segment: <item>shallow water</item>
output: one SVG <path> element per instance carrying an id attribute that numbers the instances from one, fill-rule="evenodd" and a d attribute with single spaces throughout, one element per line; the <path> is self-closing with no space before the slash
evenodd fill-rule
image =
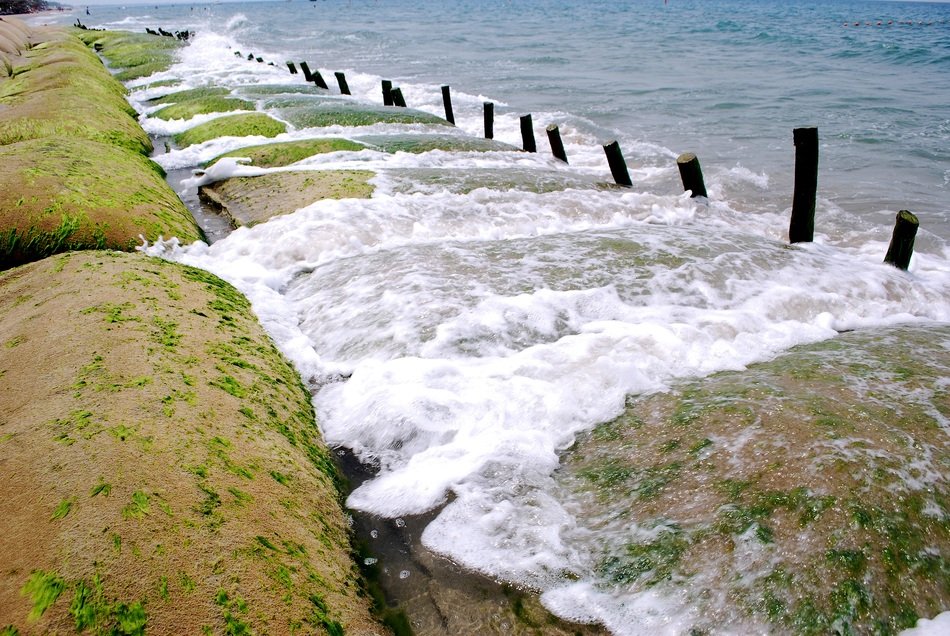
<path id="1" fill-rule="evenodd" d="M 662 536 L 652 517 L 638 518 L 621 497 L 595 514 L 625 518 L 619 529 L 593 522 L 589 504 L 597 489 L 564 487 L 566 467 L 596 460 L 576 444 L 606 422 L 633 417 L 654 396 L 674 396 L 690 381 L 727 395 L 716 374 L 731 371 L 739 384 L 762 382 L 757 366 L 798 346 L 837 341 L 841 332 L 910 324 L 925 334 L 895 345 L 921 354 L 906 366 L 927 383 L 897 395 L 899 409 L 917 405 L 923 390 L 931 406 L 920 415 L 934 437 L 928 463 L 946 468 L 946 380 L 921 370 L 946 367 L 946 323 L 950 322 L 950 227 L 945 200 L 950 181 L 950 29 L 947 5 L 867 2 L 573 2 L 541 0 L 534 2 L 324 2 L 95 9 L 89 20 L 110 28 L 196 28 L 198 35 L 170 72 L 134 84 L 175 76 L 191 86 L 301 85 L 282 62 L 307 59 L 327 77 L 344 69 L 355 99 L 379 103 L 379 80 L 395 79 L 412 107 L 441 115 L 441 83 L 451 83 L 459 134 L 481 135 L 483 100 L 496 102 L 496 140 L 520 147 L 518 115 L 532 111 L 541 153 L 452 151 L 335 153 L 306 160 L 293 169 L 359 168 L 376 171 L 372 200 L 321 201 L 206 246 L 156 246 L 152 251 L 218 272 L 246 292 L 265 326 L 309 382 L 325 437 L 379 471 L 350 495 L 350 507 L 392 519 L 442 509 L 421 533 L 424 545 L 464 566 L 541 592 L 547 606 L 566 618 L 603 622 L 615 633 L 680 633 L 696 626 L 723 633 L 761 628 L 772 618 L 766 608 L 724 597 L 726 587 L 707 584 L 715 593 L 692 597 L 689 586 L 650 585 L 602 566 L 622 535 Z M 792 162 L 791 128 L 817 124 L 822 140 L 816 242 L 786 245 Z M 909 273 L 881 263 L 897 208 L 918 212 L 922 223 Z M 294 128 L 278 139 L 446 134 L 443 125 Z M 715 563 L 694 580 L 714 582 L 721 571 L 758 580 L 768 547 L 747 528 L 728 538 L 749 555 L 731 570 Z M 188 169 L 251 141 L 222 139 L 155 157 L 166 169 Z M 674 159 L 681 150 L 695 151 L 703 162 L 710 196 L 706 202 L 682 194 Z M 611 180 L 600 143 L 619 138 L 635 184 L 629 191 L 601 186 Z M 858 362 L 819 382 L 818 394 L 844 375 L 851 405 L 868 399 L 853 386 L 867 381 Z M 559 123 L 571 165 L 565 166 L 546 155 L 544 126 Z M 142 120 L 152 134 L 171 135 L 211 116 L 189 121 Z M 948 608 L 947 591 L 921 594 L 923 616 Z M 932 510 L 946 524 L 943 478 L 913 486 L 938 492 Z M 848 358 L 879 360 L 874 337 L 849 347 Z M 751 444 L 758 431 L 740 418 L 731 444 Z M 139 106 L 168 88 L 134 91 L 130 99 Z M 768 419 L 772 395 L 747 397 Z M 233 50 L 261 55 L 275 67 L 233 56 Z M 901 424 L 891 409 L 872 416 L 892 427 Z M 231 162 L 218 168 L 220 178 L 247 170 Z M 945 563 L 945 537 L 930 546 Z M 756 464 L 735 452 L 736 471 Z M 802 434 L 793 442 L 808 449 L 814 440 Z"/>

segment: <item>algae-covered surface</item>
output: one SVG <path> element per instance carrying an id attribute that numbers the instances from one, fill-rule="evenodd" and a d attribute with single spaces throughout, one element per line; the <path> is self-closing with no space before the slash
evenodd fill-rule
<path id="1" fill-rule="evenodd" d="M 112 69 L 119 69 L 115 76 L 117 80 L 125 82 L 154 74 L 168 69 L 175 61 L 175 52 L 185 44 L 175 38 L 157 35 L 119 31 L 94 31 L 75 28 L 70 31 L 90 47 L 96 47 Z"/>
<path id="2" fill-rule="evenodd" d="M 162 235 L 192 241 L 200 238 L 201 234 L 188 210 L 165 182 L 160 168 L 146 157 L 119 147 L 88 141 L 51 137 L 0 146 L 0 270 L 62 251 L 105 247 L 128 250 L 141 243 L 140 235 L 152 241 Z"/>
<path id="3" fill-rule="evenodd" d="M 303 105 L 286 100 L 265 103 L 265 107 L 274 109 L 280 117 L 297 128 L 340 126 L 357 127 L 378 124 L 414 124 L 449 125 L 445 120 L 425 112 L 407 108 L 388 107 L 337 99 L 329 100 L 311 100 Z"/>
<path id="4" fill-rule="evenodd" d="M 75 39 L 59 31 L 52 31 L 36 37 L 37 42 L 26 52 L 15 76 L 11 78 L 0 77 L 0 145 L 53 136 L 67 136 L 123 146 L 133 151 L 147 153 L 152 150 L 151 142 L 134 118 L 135 112 L 125 99 L 125 88 L 113 79 L 94 54 Z"/>
<path id="5" fill-rule="evenodd" d="M 606 539 L 596 567 L 603 589 L 620 588 L 674 594 L 683 592 L 698 611 L 697 630 L 724 623 L 797 634 L 860 633 L 892 634 L 950 607 L 950 534 L 948 489 L 950 412 L 950 326 L 849 332 L 832 341 L 793 350 L 772 362 L 679 385 L 671 392 L 628 400 L 626 414 L 586 435 L 565 455 L 559 478 L 568 492 L 574 492 L 575 513 Z"/>
<path id="6" fill-rule="evenodd" d="M 259 326 L 246 300 L 234 288 L 206 272 L 135 254 L 91 251 L 59 255 L 0 274 L 0 555 L 0 613 L 5 633 L 225 633 L 229 634 L 278 633 L 383 634 L 372 621 L 350 554 L 348 530 L 338 499 L 338 472 L 316 429 L 308 391 Z"/>
<path id="7" fill-rule="evenodd" d="M 195 97 L 188 100 L 168 105 L 153 113 L 152 116 L 165 120 L 182 119 L 191 119 L 195 115 L 235 111 L 254 111 L 254 104 L 248 101 L 232 97 L 216 96 Z"/>
<path id="8" fill-rule="evenodd" d="M 261 136 L 271 138 L 286 132 L 286 124 L 262 113 L 249 113 L 227 116 L 212 120 L 196 126 L 174 136 L 174 142 L 180 147 L 185 147 L 220 137 L 227 136 L 243 137 L 250 136 Z"/>
<path id="9" fill-rule="evenodd" d="M 508 144 L 469 135 L 431 134 L 413 134 L 374 135 L 365 135 L 354 138 L 360 142 L 388 153 L 403 152 L 419 154 L 435 150 L 458 152 L 518 151 L 518 149 Z"/>
<path id="10" fill-rule="evenodd" d="M 276 216 L 290 213 L 322 199 L 369 198 L 375 189 L 367 182 L 375 175 L 372 171 L 350 170 L 316 171 L 276 172 L 254 177 L 237 177 L 200 188 L 199 196 L 216 206 L 229 218 L 235 227 L 255 225 Z"/>
<path id="11" fill-rule="evenodd" d="M 259 167 L 268 168 L 281 167 L 289 165 L 318 154 L 346 151 L 356 152 L 365 149 L 364 145 L 346 139 L 334 138 L 317 138 L 245 147 L 223 154 L 207 162 L 206 166 L 211 165 L 223 157 L 242 157 L 250 160 L 250 164 Z"/>
<path id="12" fill-rule="evenodd" d="M 459 194 L 466 194 L 480 188 L 505 191 L 514 190 L 539 193 L 554 192 L 569 189 L 610 189 L 616 186 L 598 181 L 593 178 L 565 171 L 530 169 L 513 167 L 504 169 L 476 168 L 465 170 L 430 168 L 394 169 L 386 172 L 392 191 L 400 193 L 432 193 L 446 191 Z"/>

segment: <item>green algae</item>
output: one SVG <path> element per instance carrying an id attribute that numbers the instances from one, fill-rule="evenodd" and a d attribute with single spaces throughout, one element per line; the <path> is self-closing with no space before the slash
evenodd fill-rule
<path id="1" fill-rule="evenodd" d="M 74 35 L 91 47 L 95 47 L 112 68 L 121 70 L 115 74 L 116 79 L 123 82 L 148 76 L 168 69 L 175 61 L 175 52 L 185 44 L 173 38 L 154 35 L 119 31 L 95 31 L 72 29 Z"/>
<path id="2" fill-rule="evenodd" d="M 211 97 L 218 97 L 230 95 L 231 90 L 225 87 L 198 87 L 172 93 L 159 97 L 148 100 L 148 104 L 155 105 L 173 104 Z"/>
<path id="3" fill-rule="evenodd" d="M 144 634 L 149 619 L 143 601 L 128 603 L 106 598 L 100 576 L 96 573 L 91 584 L 82 579 L 73 584 L 74 592 L 69 611 L 74 620 L 76 630 L 80 632 L 88 630 L 97 635 L 139 635 Z"/>
<path id="4" fill-rule="evenodd" d="M 21 590 L 22 594 L 30 599 L 32 606 L 27 620 L 36 621 L 55 603 L 66 588 L 66 582 L 57 574 L 40 570 L 34 570 Z"/>
<path id="5" fill-rule="evenodd" d="M 31 62 L 13 79 L 0 85 L 0 107 L 0 131 L 0 144 L 57 136 L 86 139 L 123 146 L 135 152 L 148 153 L 152 150 L 150 139 L 137 124 L 134 111 L 125 99 L 125 89 L 102 66 L 94 55 L 76 42 L 55 42 L 55 49 L 39 49 L 31 55 Z"/>
<path id="6" fill-rule="evenodd" d="M 515 147 L 497 141 L 465 135 L 433 134 L 396 134 L 392 135 L 368 135 L 357 137 L 355 140 L 388 153 L 402 152 L 419 154 L 436 150 L 451 152 L 472 152 L 517 151 Z"/>
<path id="7" fill-rule="evenodd" d="M 292 105 L 292 102 L 286 100 L 273 103 L 265 103 L 266 108 L 276 108 L 281 118 L 298 128 L 341 126 L 359 127 L 382 123 L 391 124 L 425 124 L 443 126 L 449 125 L 446 121 L 434 115 L 413 109 L 377 106 L 338 100 L 311 101 L 305 105 Z"/>
<path id="8" fill-rule="evenodd" d="M 152 241 L 161 236 L 176 236 L 185 241 L 197 240 L 203 236 L 186 207 L 164 181 L 161 169 L 146 157 L 114 146 L 67 138 L 45 138 L 0 146 L 0 269 L 43 258 L 61 252 L 79 249 L 110 249 L 130 250 L 141 243 L 140 235 Z"/>
<path id="9" fill-rule="evenodd" d="M 950 529 L 945 522 L 950 496 L 941 482 L 927 483 L 926 474 L 948 464 L 942 432 L 933 419 L 946 397 L 934 389 L 950 367 L 941 340 L 945 342 L 947 327 L 929 327 L 853 334 L 795 350 L 774 361 L 684 384 L 666 394 L 630 399 L 626 414 L 583 437 L 565 457 L 567 482 L 587 499 L 585 514 L 597 519 L 633 519 L 642 532 L 627 532 L 601 554 L 597 570 L 605 587 L 721 590 L 728 609 L 697 598 L 704 615 L 733 611 L 785 634 L 852 633 L 893 634 L 945 609 L 950 598 L 950 566 L 940 548 L 950 540 Z M 644 498 L 638 487 L 646 466 L 658 469 L 662 481 L 653 496 Z M 739 553 L 752 562 L 733 566 Z M 912 468 L 919 463 L 932 463 L 933 468 Z"/>
<path id="10" fill-rule="evenodd" d="M 207 166 L 212 165 L 220 159 L 226 157 L 244 157 L 249 158 L 254 166 L 269 168 L 286 166 L 314 155 L 334 152 L 349 151 L 355 152 L 365 149 L 364 145 L 347 139 L 331 138 L 320 138 L 260 145 L 241 148 L 218 156 L 205 164 Z"/>
<path id="11" fill-rule="evenodd" d="M 201 124 L 174 136 L 174 143 L 180 147 L 185 147 L 213 139 L 226 136 L 242 137 L 253 136 L 274 137 L 285 132 L 287 125 L 261 113 L 251 113 L 223 117 Z"/>
<path id="12" fill-rule="evenodd" d="M 197 97 L 168 105 L 152 114 L 153 117 L 166 120 L 179 119 L 190 119 L 197 115 L 243 110 L 254 111 L 254 104 L 248 101 L 237 98 L 211 95 L 213 96 Z"/>

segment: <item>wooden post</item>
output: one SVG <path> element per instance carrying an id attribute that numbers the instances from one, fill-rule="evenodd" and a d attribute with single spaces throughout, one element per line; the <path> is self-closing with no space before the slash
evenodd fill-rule
<path id="1" fill-rule="evenodd" d="M 344 72 L 335 72 L 334 74 L 337 80 L 341 94 L 346 95 L 351 95 L 351 93 L 346 80 Z"/>
<path id="2" fill-rule="evenodd" d="M 455 126 L 455 122 L 450 93 L 450 87 L 446 85 L 441 87 L 446 120 Z"/>
<path id="3" fill-rule="evenodd" d="M 818 168 L 818 129 L 813 127 L 794 129 L 793 134 L 795 149 L 795 162 L 793 202 L 789 232 L 789 243 L 808 242 L 813 241 Z"/>
<path id="4" fill-rule="evenodd" d="M 312 72 L 312 78 L 315 84 L 319 87 L 328 90 L 329 88 L 327 84 L 318 69 Z"/>
<path id="5" fill-rule="evenodd" d="M 493 128 L 494 108 L 494 104 L 490 102 L 486 102 L 484 105 L 484 135 L 486 139 L 493 139 Z"/>
<path id="6" fill-rule="evenodd" d="M 393 106 L 392 87 L 392 82 L 388 80 L 382 80 L 381 84 L 382 88 L 383 102 L 385 106 Z"/>
<path id="7" fill-rule="evenodd" d="M 313 81 L 313 77 L 312 73 L 309 68 L 308 64 L 305 62 L 301 62 L 300 67 L 304 75 L 305 81 L 309 82 Z"/>
<path id="8" fill-rule="evenodd" d="M 698 159 L 694 153 L 683 153 L 677 159 L 677 163 L 683 184 L 684 190 L 691 191 L 691 197 L 708 197 L 700 164 Z"/>
<path id="9" fill-rule="evenodd" d="M 546 127 L 546 131 L 553 155 L 558 159 L 568 164 L 568 160 L 566 154 L 559 132 L 558 125 L 552 124 Z"/>
<path id="10" fill-rule="evenodd" d="M 523 151 L 533 153 L 537 152 L 532 123 L 532 116 L 528 114 L 520 117 L 521 132 L 523 140 Z"/>
<path id="11" fill-rule="evenodd" d="M 903 270 L 907 270 L 912 255 L 915 238 L 919 225 L 918 218 L 907 210 L 902 210 L 897 213 L 896 221 L 891 240 L 884 262 L 891 264 Z"/>
<path id="12" fill-rule="evenodd" d="M 286 63 L 289 69 L 291 75 L 292 74 L 298 74 L 296 67 L 293 62 L 288 61 L 287 63 Z"/>
<path id="13" fill-rule="evenodd" d="M 618 142 L 613 141 L 603 146 L 610 168 L 613 178 L 618 185 L 628 187 L 632 187 L 632 182 Z"/>
<path id="14" fill-rule="evenodd" d="M 401 88 L 397 87 L 397 88 L 392 89 L 391 93 L 393 104 L 398 107 L 407 107 L 404 97 L 401 91 Z"/>

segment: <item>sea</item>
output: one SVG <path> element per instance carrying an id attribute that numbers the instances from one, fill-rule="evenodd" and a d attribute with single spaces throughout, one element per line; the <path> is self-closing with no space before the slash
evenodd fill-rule
<path id="1" fill-rule="evenodd" d="M 646 398 L 712 382 L 726 372 L 741 380 L 791 352 L 858 334 L 867 350 L 893 330 L 912 329 L 915 336 L 894 345 L 947 371 L 950 362 L 950 3 L 794 0 L 294 0 L 274 2 L 102 6 L 34 19 L 100 28 L 189 30 L 195 33 L 170 71 L 130 83 L 132 89 L 173 77 L 191 86 L 302 83 L 284 63 L 305 61 L 333 84 L 334 72 L 344 72 L 354 99 L 379 105 L 384 78 L 399 86 L 409 107 L 443 116 L 442 86 L 450 86 L 457 136 L 484 136 L 484 103 L 494 103 L 494 139 L 515 147 L 505 152 L 333 153 L 301 162 L 305 168 L 374 170 L 372 198 L 319 201 L 288 215 L 188 246 L 168 239 L 142 249 L 216 272 L 246 293 L 263 324 L 309 385 L 326 442 L 366 465 L 371 474 L 346 500 L 352 511 L 396 521 L 426 515 L 420 542 L 461 567 L 538 593 L 547 610 L 570 621 L 599 623 L 614 634 L 687 634 L 713 602 L 608 576 L 603 554 L 637 533 L 660 532 L 626 513 L 609 521 L 611 500 L 564 477 L 566 454 Z M 814 242 L 788 244 L 795 164 L 794 128 L 818 128 L 819 160 Z M 924 489 L 947 500 L 950 371 L 902 396 L 926 412 L 939 433 Z M 184 149 L 157 149 L 154 159 L 170 172 L 190 170 L 248 141 L 224 138 Z M 906 272 L 883 262 L 899 209 L 920 219 L 913 256 Z M 144 128 L 160 138 L 214 116 L 167 122 L 150 117 L 145 101 L 163 88 L 133 91 Z M 278 139 L 401 134 L 407 128 L 378 124 L 362 128 L 292 129 Z M 699 157 L 709 197 L 694 198 L 684 191 L 675 159 L 687 151 Z M 709 633 L 765 633 L 768 625 L 714 611 Z M 616 140 L 622 150 L 634 186 L 614 188 L 603 145 Z M 569 164 L 554 159 L 546 141 L 548 124 L 558 125 Z M 530 114 L 539 152 L 522 153 L 521 116 Z M 950 628 L 950 615 L 933 611 L 932 634 Z M 600 517 L 585 517 L 585 501 L 599 498 Z M 945 562 L 949 545 L 929 546 Z M 234 161 L 216 175 L 241 174 Z M 936 503 L 936 516 L 946 525 L 949 512 Z M 201 177 L 177 185 L 184 194 Z"/>

